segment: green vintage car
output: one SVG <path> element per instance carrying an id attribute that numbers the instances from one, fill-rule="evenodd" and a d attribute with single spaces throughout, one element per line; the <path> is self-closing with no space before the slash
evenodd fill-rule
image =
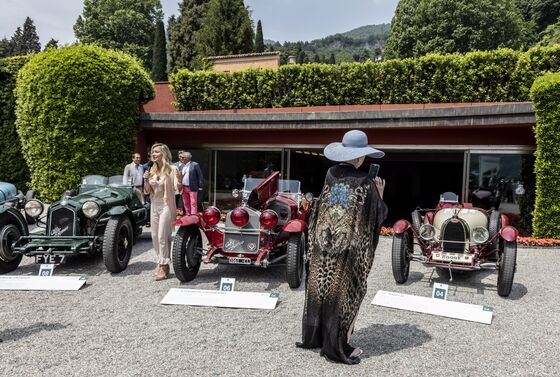
<path id="1" fill-rule="evenodd" d="M 128 265 L 133 245 L 142 232 L 142 227 L 148 223 L 149 215 L 141 193 L 133 187 L 130 182 L 123 182 L 123 176 L 108 177 L 96 175 L 83 177 L 78 191 L 66 191 L 59 200 L 51 204 L 45 212 L 45 206 L 38 200 L 30 200 L 25 205 L 26 214 L 38 220 L 38 225 L 44 227 L 44 232 L 22 236 L 13 246 L 13 253 L 35 257 L 36 263 L 62 263 L 67 255 L 102 253 L 104 262 L 109 272 L 122 272 Z"/>

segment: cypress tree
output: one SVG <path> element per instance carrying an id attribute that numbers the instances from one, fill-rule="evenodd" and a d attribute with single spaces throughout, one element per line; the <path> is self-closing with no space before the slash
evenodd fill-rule
<path id="1" fill-rule="evenodd" d="M 22 41 L 21 45 L 20 50 L 22 54 L 28 54 L 34 52 L 41 52 L 41 46 L 39 41 L 39 37 L 37 34 L 35 26 L 31 18 L 27 17 L 24 23 L 21 41 Z"/>
<path id="2" fill-rule="evenodd" d="M 166 44 L 165 31 L 164 24 L 162 20 L 158 20 L 156 25 L 153 50 L 152 67 L 151 76 L 153 81 L 167 81 L 167 61 Z"/>
<path id="3" fill-rule="evenodd" d="M 58 48 L 58 40 L 56 40 L 53 38 L 51 38 L 47 43 L 45 46 L 44 50 L 48 49 L 49 48 Z"/>
<path id="4" fill-rule="evenodd" d="M 265 47 L 264 43 L 261 20 L 259 20 L 257 24 L 255 40 L 255 52 L 259 53 L 264 52 Z"/>

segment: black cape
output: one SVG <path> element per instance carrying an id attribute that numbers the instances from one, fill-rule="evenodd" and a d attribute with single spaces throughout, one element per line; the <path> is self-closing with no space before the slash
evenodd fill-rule
<path id="1" fill-rule="evenodd" d="M 333 361 L 351 364 L 359 363 L 359 358 L 349 357 L 355 349 L 348 344 L 348 332 L 352 326 L 367 289 L 367 278 L 372 265 L 381 227 L 387 213 L 387 207 L 379 195 L 374 183 L 368 178 L 366 173 L 358 170 L 353 166 L 343 163 L 330 168 L 326 175 L 325 184 L 310 222 L 305 304 L 302 325 L 302 342 L 296 345 L 305 348 L 321 348 L 321 354 Z"/>

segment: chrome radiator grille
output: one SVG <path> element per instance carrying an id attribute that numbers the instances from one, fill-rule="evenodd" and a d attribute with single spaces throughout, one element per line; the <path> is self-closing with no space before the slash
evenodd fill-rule
<path id="1" fill-rule="evenodd" d="M 459 219 L 450 219 L 443 225 L 442 234 L 442 244 L 443 252 L 458 253 L 462 253 L 465 251 L 465 247 L 467 240 L 467 232 L 466 225 Z"/>
<path id="2" fill-rule="evenodd" d="M 75 212 L 67 208 L 58 208 L 51 212 L 49 222 L 48 236 L 70 236 L 74 235 L 75 225 Z"/>

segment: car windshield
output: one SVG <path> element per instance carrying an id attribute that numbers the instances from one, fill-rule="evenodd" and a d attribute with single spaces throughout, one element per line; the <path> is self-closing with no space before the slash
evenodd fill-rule
<path id="1" fill-rule="evenodd" d="M 98 175 L 90 175 L 82 178 L 81 184 L 86 185 L 107 185 L 108 183 L 108 178 L 104 176 Z"/>
<path id="2" fill-rule="evenodd" d="M 279 182 L 279 189 L 278 187 L 279 192 L 288 193 L 299 193 L 300 187 L 300 182 L 296 180 L 285 180 L 281 179 Z M 250 191 L 254 189 L 259 184 L 265 179 L 262 178 L 246 178 L 245 181 L 243 191 Z"/>
<path id="3" fill-rule="evenodd" d="M 124 177 L 123 175 L 116 175 L 108 178 L 108 185 L 113 186 L 131 186 L 132 181 L 131 177 L 128 182 L 125 182 Z"/>

